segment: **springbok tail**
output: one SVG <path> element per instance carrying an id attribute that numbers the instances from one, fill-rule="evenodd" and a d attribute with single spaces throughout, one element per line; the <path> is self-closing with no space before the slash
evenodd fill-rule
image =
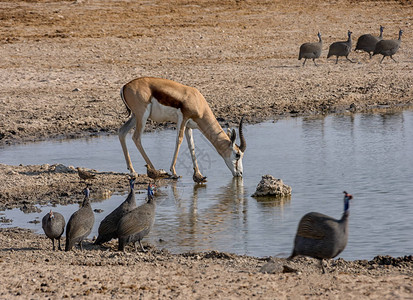
<path id="1" fill-rule="evenodd" d="M 132 111 L 131 110 L 127 104 L 124 97 L 124 91 L 125 85 L 123 86 L 122 87 L 120 91 L 120 95 L 122 100 L 125 105 L 126 108 L 128 112 L 128 118 L 132 115 Z"/>

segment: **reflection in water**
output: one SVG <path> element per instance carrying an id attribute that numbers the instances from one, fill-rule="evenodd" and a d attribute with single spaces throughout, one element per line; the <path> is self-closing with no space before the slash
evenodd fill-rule
<path id="1" fill-rule="evenodd" d="M 291 200 L 291 196 L 289 195 L 290 196 L 278 197 L 259 197 L 255 198 L 259 204 L 263 206 L 264 207 L 279 207 L 282 209 L 286 203 L 287 205 Z"/>
<path id="2" fill-rule="evenodd" d="M 334 115 L 318 117 L 294 118 L 277 122 L 245 126 L 244 132 L 249 145 L 244 158 L 244 178 L 234 178 L 227 172 L 220 157 L 196 131 L 195 138 L 198 142 L 196 151 L 207 155 L 202 172 L 208 176 L 208 182 L 205 186 L 195 185 L 192 181 L 192 167 L 186 176 L 186 167 L 191 165 L 190 154 L 181 153 L 177 172 L 184 177 L 158 189 L 155 225 L 146 241 L 174 252 L 202 251 L 211 249 L 260 256 L 276 255 L 285 257 L 290 254 L 298 222 L 305 213 L 315 211 L 340 218 L 342 211 L 342 191 L 346 190 L 355 197 L 351 207 L 348 246 L 339 256 L 348 259 L 372 258 L 376 254 L 387 254 L 395 256 L 410 254 L 413 245 L 413 241 L 410 237 L 413 214 L 413 203 L 410 198 L 413 193 L 413 109 L 376 114 Z M 89 140 L 74 140 L 56 143 L 50 142 L 12 146 L 1 149 L 0 162 L 12 165 L 25 164 L 61 163 L 65 165 L 77 165 L 105 171 L 126 172 L 118 140 L 115 136 Z M 291 198 L 267 201 L 250 197 L 264 173 L 281 179 L 293 188 Z M 175 134 L 172 130 L 143 135 L 143 143 L 162 169 L 170 165 L 170 157 L 158 149 L 160 138 L 166 147 L 174 148 Z M 39 207 L 43 212 L 26 214 L 17 209 L 5 212 L 4 219 L 14 219 L 11 224 L 0 224 L 0 226 L 17 226 L 31 228 L 42 234 L 41 225 L 27 222 L 40 219 L 51 207 Z M 127 196 L 113 195 L 109 200 L 92 203 L 92 209 L 102 209 L 104 213 L 96 214 L 96 223 L 90 237 L 97 234 L 98 223 Z M 54 208 L 68 218 L 78 208 L 76 204 Z M 142 165 L 140 172 L 145 172 L 143 159 L 136 153 L 132 153 L 136 166 Z M 144 201 L 144 194 L 137 194 L 138 205 Z"/>
<path id="3" fill-rule="evenodd" d="M 176 181 L 171 185 L 171 189 L 174 200 L 179 210 L 179 215 L 176 226 L 174 239 L 176 239 L 177 247 L 181 250 L 189 251 L 194 250 L 198 251 L 212 249 L 207 245 L 215 239 L 214 235 L 231 234 L 235 221 L 239 230 L 239 224 L 245 223 L 245 214 L 247 209 L 244 205 L 245 199 L 244 195 L 243 178 L 232 177 L 228 185 L 221 186 L 215 194 L 209 196 L 208 184 L 202 185 L 192 184 L 192 195 L 183 195 L 182 189 Z M 236 221 L 240 219 L 241 222 Z"/>

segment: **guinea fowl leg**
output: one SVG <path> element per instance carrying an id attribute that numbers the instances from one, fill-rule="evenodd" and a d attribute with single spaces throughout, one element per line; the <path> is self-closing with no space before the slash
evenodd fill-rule
<path id="1" fill-rule="evenodd" d="M 313 58 L 314 65 L 317 66 L 316 61 L 315 63 L 315 58 Z"/>
<path id="2" fill-rule="evenodd" d="M 60 237 L 58 240 L 58 250 L 62 251 L 60 240 Z"/>
<path id="3" fill-rule="evenodd" d="M 391 54 L 390 57 L 393 61 L 397 63 L 397 62 L 392 56 Z"/>
<path id="4" fill-rule="evenodd" d="M 346 59 L 352 63 L 356 63 L 350 59 L 346 56 Z"/>
<path id="5" fill-rule="evenodd" d="M 142 251 L 146 253 L 148 251 L 146 250 L 145 250 L 141 242 L 141 240 L 138 241 L 140 246 L 142 250 Z"/>
<path id="6" fill-rule="evenodd" d="M 325 268 L 323 263 L 323 259 L 320 259 L 320 265 L 322 270 L 322 274 L 325 274 L 326 273 Z"/>

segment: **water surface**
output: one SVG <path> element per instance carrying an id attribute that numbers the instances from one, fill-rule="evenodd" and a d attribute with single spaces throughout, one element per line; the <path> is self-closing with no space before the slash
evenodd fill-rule
<path id="1" fill-rule="evenodd" d="M 166 248 L 173 252 L 216 250 L 256 256 L 288 256 L 291 251 L 294 237 L 299 220 L 306 212 L 317 211 L 340 219 L 343 208 L 343 189 L 354 195 L 354 200 L 351 204 L 350 233 L 347 247 L 339 257 L 347 259 L 370 259 L 377 255 L 400 256 L 410 254 L 413 247 L 412 230 L 413 214 L 413 109 L 375 114 L 335 115 L 314 118 L 295 118 L 255 125 L 245 126 L 247 149 L 244 158 L 244 175 L 242 179 L 233 178 L 222 159 L 199 132 L 195 131 L 196 151 L 201 170 L 209 178 L 205 187 L 196 186 L 192 181 L 192 168 L 189 153 L 184 140 L 178 160 L 177 172 L 184 177 L 173 184 L 159 189 L 155 227 L 146 240 L 161 248 Z M 12 165 L 27 164 L 59 163 L 107 171 L 127 172 L 119 142 L 116 136 L 97 138 L 46 142 L 6 147 L 1 150 L 0 162 Z M 156 167 L 168 170 L 172 156 L 176 132 L 167 130 L 143 135 L 143 145 Z M 261 201 L 251 197 L 263 174 L 270 174 L 293 187 L 291 200 Z M 9 210 L 3 213 L 14 222 L 0 226 L 16 226 L 31 228 L 42 234 L 41 224 L 27 223 L 31 220 L 40 219 L 50 208 L 41 206 L 42 212 L 38 214 L 24 214 L 18 210 Z M 115 195 L 103 202 L 92 202 L 93 209 L 103 209 L 104 213 L 96 214 L 96 220 L 92 235 L 96 235 L 99 222 L 125 198 L 126 195 Z M 140 173 L 145 173 L 144 162 L 129 137 L 128 144 L 135 169 Z M 76 205 L 53 208 L 63 213 L 66 219 L 77 209 Z M 139 205 L 144 201 L 144 194 L 136 194 Z"/>

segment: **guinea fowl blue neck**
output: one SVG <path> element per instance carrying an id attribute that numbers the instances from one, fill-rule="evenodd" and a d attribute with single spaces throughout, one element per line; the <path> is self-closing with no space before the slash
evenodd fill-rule
<path id="1" fill-rule="evenodd" d="M 83 191 L 83 193 L 85 196 L 84 200 L 82 204 L 82 206 L 86 206 L 84 205 L 88 204 L 90 195 L 90 190 L 87 188 L 86 187 Z"/>
<path id="2" fill-rule="evenodd" d="M 150 183 L 151 184 L 148 184 L 147 192 L 148 194 L 148 202 L 151 202 L 153 199 L 154 194 L 154 190 L 156 186 L 155 185 Z"/>
<path id="3" fill-rule="evenodd" d="M 131 191 L 134 190 L 135 178 L 131 178 L 129 182 L 130 184 L 130 189 Z"/>
<path id="4" fill-rule="evenodd" d="M 352 195 L 351 195 L 344 191 L 343 193 L 345 194 L 344 199 L 344 212 L 343 214 L 348 216 L 349 213 L 350 201 L 352 199 Z"/>

